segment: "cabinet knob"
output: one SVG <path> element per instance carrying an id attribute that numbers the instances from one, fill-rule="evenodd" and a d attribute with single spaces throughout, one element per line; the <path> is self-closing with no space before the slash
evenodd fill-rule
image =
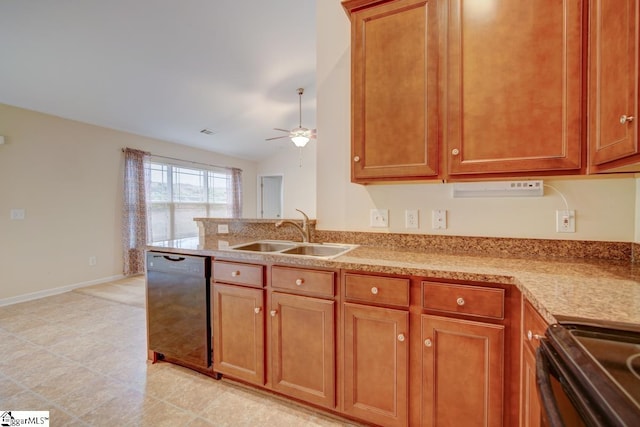
<path id="1" fill-rule="evenodd" d="M 460 298 L 457 298 L 456 302 L 458 306 L 464 306 L 465 302 L 465 301 L 462 297 L 458 297 Z"/>
<path id="2" fill-rule="evenodd" d="M 356 156 L 353 158 L 354 162 L 358 162 L 360 161 L 360 157 L 358 156 Z"/>
<path id="3" fill-rule="evenodd" d="M 460 151 L 460 150 L 456 148 L 452 150 L 451 154 L 455 156 L 459 155 Z"/>
<path id="4" fill-rule="evenodd" d="M 373 295 L 377 295 L 379 291 L 377 287 L 373 287 L 371 288 L 371 292 Z"/>
<path id="5" fill-rule="evenodd" d="M 537 334 L 533 334 L 531 330 L 528 330 L 527 333 L 527 337 L 529 341 L 532 341 L 534 339 L 539 340 L 543 337 L 542 336 Z"/>
<path id="6" fill-rule="evenodd" d="M 295 284 L 298 286 L 301 286 L 304 282 L 304 280 L 300 278 L 299 278 L 295 280 Z"/>
<path id="7" fill-rule="evenodd" d="M 621 124 L 624 124 L 632 122 L 634 120 L 634 116 L 630 116 L 622 115 L 619 120 Z"/>
<path id="8" fill-rule="evenodd" d="M 404 334 L 400 334 L 397 336 L 397 340 L 400 342 L 404 342 L 405 340 L 405 336 Z"/>
<path id="9" fill-rule="evenodd" d="M 259 314 L 261 311 L 261 307 L 255 307 L 254 310 L 255 314 Z"/>
<path id="10" fill-rule="evenodd" d="M 277 313 L 277 310 L 271 310 L 270 313 L 271 317 L 275 317 Z"/>
<path id="11" fill-rule="evenodd" d="M 426 347 L 430 347 L 432 346 L 432 342 L 431 339 L 426 339 L 424 342 L 424 343 Z"/>
<path id="12" fill-rule="evenodd" d="M 231 274 L 232 277 L 236 277 L 240 275 L 240 271 L 232 271 Z"/>

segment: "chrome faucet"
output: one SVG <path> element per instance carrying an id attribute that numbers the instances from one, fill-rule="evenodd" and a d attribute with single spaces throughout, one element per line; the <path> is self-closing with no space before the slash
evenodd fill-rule
<path id="1" fill-rule="evenodd" d="M 294 226 L 300 233 L 302 237 L 302 242 L 310 242 L 311 240 L 310 235 L 309 220 L 308 216 L 301 210 L 295 209 L 302 214 L 304 218 L 301 227 L 298 223 L 288 220 L 281 220 L 275 223 L 275 227 L 278 228 L 286 224 Z"/>

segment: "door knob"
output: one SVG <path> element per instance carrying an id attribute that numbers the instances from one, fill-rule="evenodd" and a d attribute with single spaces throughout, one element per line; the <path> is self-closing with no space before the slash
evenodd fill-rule
<path id="1" fill-rule="evenodd" d="M 432 342 L 431 339 L 426 339 L 424 342 L 424 343 L 426 347 L 430 347 L 432 346 Z"/>
<path id="2" fill-rule="evenodd" d="M 277 310 L 271 310 L 270 313 L 271 317 L 275 317 L 277 313 Z"/>
<path id="3" fill-rule="evenodd" d="M 259 314 L 261 312 L 261 308 L 259 307 L 255 307 L 254 310 L 255 314 Z"/>

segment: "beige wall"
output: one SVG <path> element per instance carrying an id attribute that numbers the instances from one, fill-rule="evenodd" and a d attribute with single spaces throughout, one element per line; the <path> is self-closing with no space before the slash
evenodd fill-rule
<path id="1" fill-rule="evenodd" d="M 281 146 L 275 155 L 260 162 L 257 171 L 257 175 L 283 175 L 283 218 L 300 219 L 300 214 L 294 209 L 301 209 L 313 219 L 316 215 L 316 148 L 318 143 L 322 144 L 322 140 L 309 142 L 301 151 L 290 142 Z M 260 217 L 257 209 L 253 214 L 249 212 L 244 216 L 248 217 Z"/>
<path id="2" fill-rule="evenodd" d="M 561 234 L 555 232 L 555 209 L 564 209 L 564 204 L 556 192 L 547 187 L 544 197 L 500 199 L 452 199 L 450 184 L 411 184 L 364 186 L 349 183 L 350 178 L 349 149 L 350 129 L 350 23 L 339 1 L 317 2 L 318 32 L 317 83 L 318 91 L 317 124 L 323 138 L 317 149 L 318 174 L 317 179 L 317 206 L 318 228 L 326 230 L 352 230 L 387 231 L 369 227 L 369 212 L 371 208 L 386 208 L 390 210 L 390 232 L 410 232 L 404 228 L 404 209 L 420 209 L 420 233 L 456 235 L 621 241 L 639 240 L 635 232 L 636 214 L 636 179 L 631 175 L 619 178 L 544 180 L 564 193 L 571 208 L 577 211 L 577 233 Z M 433 209 L 449 209 L 449 228 L 443 231 L 431 230 L 431 213 Z M 396 143 L 403 141 L 400 135 Z"/>
<path id="3" fill-rule="evenodd" d="M 0 145 L 0 303 L 13 297 L 46 292 L 63 287 L 89 283 L 122 274 L 122 255 L 120 233 L 122 201 L 123 147 L 143 149 L 155 154 L 212 164 L 234 166 L 243 169 L 244 211 L 253 214 L 256 208 L 256 164 L 174 144 L 68 120 L 0 104 L 0 134 L 6 137 L 6 145 Z M 25 208 L 27 219 L 20 221 L 10 220 L 11 208 Z M 88 256 L 97 256 L 97 265 L 89 267 Z"/>

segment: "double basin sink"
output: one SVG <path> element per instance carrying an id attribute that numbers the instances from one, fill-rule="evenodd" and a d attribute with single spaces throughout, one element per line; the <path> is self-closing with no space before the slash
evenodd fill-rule
<path id="1" fill-rule="evenodd" d="M 303 243 L 288 241 L 266 240 L 261 240 L 253 242 L 229 247 L 230 250 L 257 253 L 277 254 L 330 259 L 340 256 L 357 247 L 358 245 L 323 243 Z"/>

